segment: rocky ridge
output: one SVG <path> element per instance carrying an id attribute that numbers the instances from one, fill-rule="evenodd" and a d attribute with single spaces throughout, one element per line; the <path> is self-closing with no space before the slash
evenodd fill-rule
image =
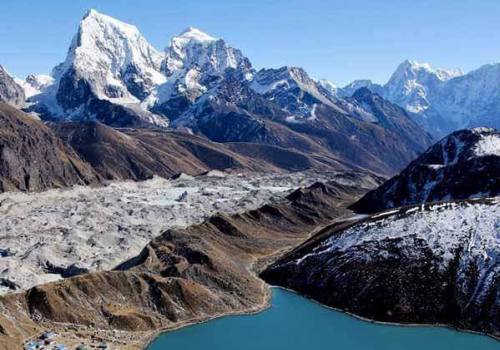
<path id="1" fill-rule="evenodd" d="M 399 174 L 389 180 L 377 189 L 368 193 L 359 201 L 351 207 L 355 210 L 367 213 L 371 213 L 395 207 L 437 201 L 487 197 L 493 197 L 500 194 L 500 132 L 494 129 L 477 128 L 473 129 L 457 131 L 441 140 L 412 162 Z"/>

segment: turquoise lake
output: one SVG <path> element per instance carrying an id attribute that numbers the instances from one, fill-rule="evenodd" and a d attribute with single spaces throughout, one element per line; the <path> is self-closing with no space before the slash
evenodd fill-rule
<path id="1" fill-rule="evenodd" d="M 484 336 L 465 333 L 439 327 L 406 327 L 376 324 L 360 320 L 342 313 L 327 308 L 285 290 L 273 288 L 272 308 L 259 314 L 243 316 L 230 316 L 165 333 L 158 337 L 147 350 L 166 350 L 171 349 L 192 350 L 196 349 L 211 350 L 248 350 L 252 349 L 271 350 L 309 350 L 313 349 L 366 350 L 500 350 L 500 342 Z"/>

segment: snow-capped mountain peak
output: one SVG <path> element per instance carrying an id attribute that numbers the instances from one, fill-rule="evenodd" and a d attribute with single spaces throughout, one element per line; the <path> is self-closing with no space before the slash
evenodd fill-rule
<path id="1" fill-rule="evenodd" d="M 185 31 L 171 39 L 170 44 L 165 50 L 165 59 L 162 65 L 162 71 L 168 79 L 165 83 L 157 87 L 145 101 L 144 105 L 172 118 L 182 113 L 199 97 L 225 76 L 226 69 L 235 69 L 243 79 L 250 79 L 253 72 L 250 61 L 243 55 L 241 51 L 230 46 L 222 39 L 218 39 L 193 27 L 189 27 Z"/>
<path id="2" fill-rule="evenodd" d="M 411 60 L 406 60 L 400 64 L 391 78 L 391 80 L 396 79 L 400 79 L 404 78 L 409 79 L 429 79 L 430 76 L 435 77 L 441 81 L 445 81 L 462 75 L 465 73 L 462 70 L 457 68 L 453 69 L 443 69 L 441 68 L 435 69 L 428 63 Z"/>
<path id="3" fill-rule="evenodd" d="M 54 68 L 52 74 L 55 82 L 42 92 L 32 97 L 31 110 L 40 114 L 47 119 L 67 119 L 71 120 L 111 118 L 110 124 L 121 125 L 123 120 L 133 124 L 151 123 L 164 126 L 168 124 L 165 120 L 140 108 L 139 103 L 150 94 L 155 87 L 165 82 L 166 78 L 161 72 L 161 66 L 164 56 L 150 45 L 135 26 L 128 24 L 94 10 L 89 10 L 82 19 L 67 54 L 65 61 Z"/>
<path id="4" fill-rule="evenodd" d="M 149 44 L 136 27 L 100 13 L 95 10 L 90 10 L 80 23 L 79 29 L 74 38 L 64 65 L 67 71 L 74 69 L 79 76 L 93 81 L 93 91 L 100 99 L 123 99 L 134 103 L 137 98 L 142 98 L 149 93 L 153 86 L 163 83 L 165 79 L 160 72 L 162 55 Z"/>
<path id="5" fill-rule="evenodd" d="M 207 43 L 212 42 L 217 40 L 217 39 L 202 31 L 197 28 L 191 26 L 187 28 L 177 36 L 172 39 L 172 41 L 176 41 L 184 43 L 186 43 L 190 41 L 194 41 L 202 43 Z"/>
<path id="6" fill-rule="evenodd" d="M 167 76 L 172 76 L 174 72 L 183 69 L 188 70 L 196 66 L 209 74 L 221 75 L 227 68 L 241 68 L 250 69 L 251 65 L 247 58 L 242 54 L 240 50 L 235 49 L 228 45 L 224 40 L 215 38 L 193 27 L 189 27 L 179 35 L 172 38 L 169 46 L 165 49 L 166 57 L 163 68 Z"/>
<path id="7" fill-rule="evenodd" d="M 429 64 L 407 60 L 400 64 L 388 82 L 384 87 L 384 97 L 396 103 L 413 113 L 420 113 L 426 110 L 430 107 L 430 103 L 428 99 L 429 89 L 433 89 L 442 82 L 441 78 L 444 74 L 438 75 Z"/>

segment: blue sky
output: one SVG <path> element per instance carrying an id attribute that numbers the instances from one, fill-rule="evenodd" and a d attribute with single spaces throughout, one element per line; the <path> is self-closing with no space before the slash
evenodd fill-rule
<path id="1" fill-rule="evenodd" d="M 292 65 L 304 67 L 314 78 L 327 78 L 340 85 L 359 78 L 370 78 L 378 82 L 385 82 L 400 62 L 407 58 L 431 63 L 435 67 L 458 67 L 468 71 L 487 63 L 500 62 L 500 0 L 494 0 L 341 0 L 253 0 L 247 1 L 207 0 L 0 0 L 0 62 L 13 74 L 22 77 L 31 72 L 45 73 L 64 58 L 71 39 L 77 28 L 79 20 L 90 7 L 127 22 L 137 25 L 146 38 L 158 49 L 164 49 L 171 37 L 189 26 L 195 26 L 214 36 L 222 37 L 233 46 L 241 49 L 250 59 L 256 68 Z"/>

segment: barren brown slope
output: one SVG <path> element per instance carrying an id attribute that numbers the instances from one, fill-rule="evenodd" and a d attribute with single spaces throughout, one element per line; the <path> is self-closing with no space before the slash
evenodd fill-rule
<path id="1" fill-rule="evenodd" d="M 263 308 L 268 298 L 268 289 L 255 273 L 265 261 L 272 261 L 278 253 L 290 248 L 307 238 L 312 230 L 349 212 L 345 208 L 356 198 L 380 181 L 369 174 L 358 173 L 354 174 L 341 174 L 330 184 L 316 184 L 307 189 L 296 190 L 283 204 L 263 207 L 246 213 L 229 216 L 219 215 L 210 218 L 205 223 L 182 230 L 170 230 L 151 242 L 138 257 L 124 263 L 114 271 L 87 274 L 34 288 L 24 293 L 8 295 L 0 299 L 3 311 L 0 317 L 0 343 L 5 349 L 19 344 L 20 340 L 34 334 L 36 327 L 49 327 L 60 331 L 69 325 L 85 333 L 96 329 L 102 330 L 117 329 L 133 332 L 162 330 L 224 314 L 254 311 Z"/>
<path id="2" fill-rule="evenodd" d="M 0 103 L 0 192 L 13 190 L 32 191 L 44 190 L 50 188 L 71 186 L 77 184 L 91 184 L 99 182 L 98 176 L 88 164 L 83 161 L 71 148 L 66 146 L 52 131 L 41 122 L 5 103 Z"/>
<path id="3" fill-rule="evenodd" d="M 204 138 L 179 131 L 168 131 L 156 129 L 115 129 L 98 122 L 88 122 L 84 123 L 75 123 L 57 124 L 51 125 L 57 134 L 74 148 L 84 160 L 90 163 L 101 176 L 107 179 L 120 180 L 124 179 L 143 180 L 156 175 L 166 177 L 182 172 L 194 175 L 213 169 L 223 170 L 227 169 L 266 172 L 276 172 L 292 170 L 319 169 L 333 169 L 337 170 L 350 168 L 331 157 L 318 160 L 309 155 L 272 146 L 268 146 L 263 150 L 263 145 L 248 143 L 237 145 L 226 145 L 211 141 Z"/>

